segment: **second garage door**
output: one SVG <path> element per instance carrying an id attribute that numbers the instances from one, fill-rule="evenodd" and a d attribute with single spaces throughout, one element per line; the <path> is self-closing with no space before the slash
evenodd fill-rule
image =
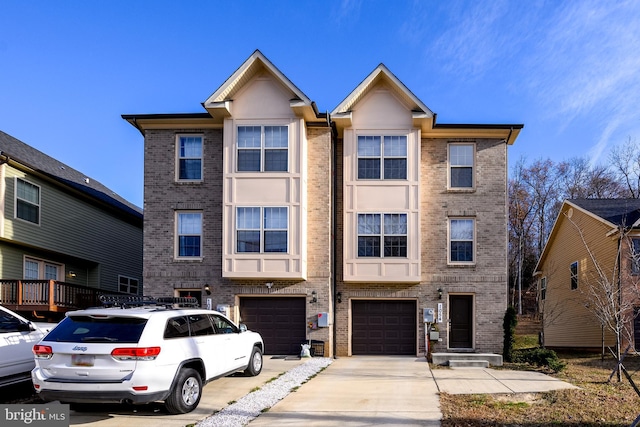
<path id="1" fill-rule="evenodd" d="M 265 354 L 272 355 L 299 355 L 301 351 L 301 344 L 306 340 L 306 306 L 304 297 L 241 297 L 240 302 L 240 313 L 242 321 L 249 329 L 261 333 L 265 346 Z"/>
<path id="2" fill-rule="evenodd" d="M 352 300 L 352 354 L 357 355 L 416 355 L 417 311 L 415 301 L 401 300 Z"/>

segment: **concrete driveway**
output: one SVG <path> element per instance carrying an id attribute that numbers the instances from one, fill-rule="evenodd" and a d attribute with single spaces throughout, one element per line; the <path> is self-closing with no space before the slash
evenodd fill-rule
<path id="1" fill-rule="evenodd" d="M 250 427 L 271 426 L 338 426 L 343 427 L 381 425 L 412 426 L 440 426 L 441 415 L 437 388 L 425 358 L 390 356 L 358 356 L 354 357 L 336 359 L 328 368 L 250 423 Z"/>
<path id="2" fill-rule="evenodd" d="M 300 359 L 286 360 L 284 358 L 274 359 L 269 356 L 265 356 L 262 374 L 255 377 L 234 376 L 217 379 L 204 387 L 202 397 L 198 407 L 191 413 L 176 415 L 168 415 L 161 404 L 140 405 L 135 407 L 119 405 L 93 405 L 90 412 L 70 411 L 70 426 L 97 427 L 120 427 L 124 426 L 141 427 L 183 427 L 187 425 L 194 424 L 220 410 L 264 384 L 305 361 Z"/>

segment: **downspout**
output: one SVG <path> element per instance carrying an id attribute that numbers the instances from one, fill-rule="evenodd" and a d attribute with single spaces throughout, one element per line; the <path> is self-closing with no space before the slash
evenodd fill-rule
<path id="1" fill-rule="evenodd" d="M 337 229 L 337 225 L 336 221 L 337 217 L 337 176 L 337 166 L 338 162 L 337 143 L 337 132 L 335 132 L 329 113 L 327 111 L 327 120 L 330 127 L 331 137 L 332 159 L 332 170 L 331 174 L 332 184 L 331 209 L 332 222 L 331 229 L 332 240 L 331 257 L 331 281 L 333 300 L 333 359 L 337 358 L 337 324 L 336 320 L 337 314 L 337 282 L 336 278 L 337 264 L 336 258 L 337 248 L 337 240 L 336 235 Z"/>

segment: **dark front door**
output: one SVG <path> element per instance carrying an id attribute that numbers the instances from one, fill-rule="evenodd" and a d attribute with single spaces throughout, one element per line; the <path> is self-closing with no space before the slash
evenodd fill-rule
<path id="1" fill-rule="evenodd" d="M 473 295 L 449 295 L 450 314 L 449 337 L 449 348 L 456 349 L 471 349 L 473 346 Z"/>
<path id="2" fill-rule="evenodd" d="M 416 355 L 417 313 L 416 302 L 409 300 L 352 300 L 352 354 L 357 355 Z"/>
<path id="3" fill-rule="evenodd" d="M 640 351 L 640 307 L 636 307 L 634 310 L 634 346 L 636 351 Z"/>
<path id="4" fill-rule="evenodd" d="M 306 324 L 305 297 L 241 297 L 240 302 L 240 312 L 241 320 L 249 329 L 261 333 L 265 346 L 265 354 L 272 355 L 300 355 L 301 347 L 306 338 Z"/>

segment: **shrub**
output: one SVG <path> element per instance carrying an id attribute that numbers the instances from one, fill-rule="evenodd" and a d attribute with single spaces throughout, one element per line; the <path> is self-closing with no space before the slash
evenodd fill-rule
<path id="1" fill-rule="evenodd" d="M 517 323 L 517 315 L 515 310 L 511 305 L 506 311 L 503 322 L 504 336 L 503 357 L 506 362 L 513 362 L 513 351 L 515 340 L 515 331 Z"/>
<path id="2" fill-rule="evenodd" d="M 566 363 L 560 360 L 557 355 L 553 350 L 541 348 L 534 348 L 530 349 L 526 349 L 513 351 L 513 362 L 520 363 L 525 363 L 541 367 L 546 367 L 555 372 L 560 372 L 566 367 Z"/>

